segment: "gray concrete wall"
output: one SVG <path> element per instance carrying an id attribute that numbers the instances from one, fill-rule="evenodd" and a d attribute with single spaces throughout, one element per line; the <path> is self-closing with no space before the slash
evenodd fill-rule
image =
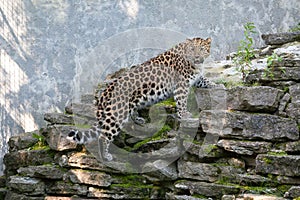
<path id="1" fill-rule="evenodd" d="M 139 0 L 120 0 L 116 1 L 98 0 L 49 0 L 0 0 L 0 128 L 0 161 L 7 150 L 7 142 L 9 137 L 27 131 L 31 131 L 44 125 L 43 116 L 44 112 L 63 111 L 64 106 L 73 99 L 77 100 L 81 94 L 92 91 L 93 86 L 102 79 L 104 75 L 121 67 L 128 66 L 142 61 L 181 41 L 186 37 L 213 37 L 212 54 L 212 59 L 221 59 L 228 53 L 236 50 L 239 40 L 243 38 L 243 24 L 250 21 L 254 22 L 257 27 L 258 34 L 285 31 L 299 22 L 300 10 L 300 0 L 164 0 L 143 1 Z M 263 45 L 258 36 L 255 44 L 259 46 Z M 0 171 L 2 171 L 2 160 L 0 162 Z"/>

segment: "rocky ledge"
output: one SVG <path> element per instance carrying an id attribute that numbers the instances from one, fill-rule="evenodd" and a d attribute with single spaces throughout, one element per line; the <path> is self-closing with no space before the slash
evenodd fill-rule
<path id="1" fill-rule="evenodd" d="M 296 72 L 300 68 L 298 57 L 300 50 L 292 49 L 279 66 L 286 69 L 286 75 L 282 70 L 276 71 L 279 64 L 274 62 L 274 76 L 260 76 L 257 71 L 251 72 L 248 78 L 249 83 L 255 80 L 255 86 L 235 86 L 227 89 L 219 87 L 208 89 L 196 88 L 194 92 L 195 99 L 191 106 L 195 116 L 200 117 L 179 122 L 174 119 L 174 102 L 167 101 L 151 108 L 149 113 L 151 122 L 142 127 L 131 123 L 115 142 L 118 151 L 113 155 L 123 155 L 110 162 L 100 162 L 97 156 L 97 144 L 92 144 L 85 147 L 77 145 L 66 140 L 66 136 L 72 128 L 86 129 L 94 120 L 93 99 L 92 95 L 84 95 L 82 102 L 67 106 L 65 113 L 49 113 L 44 116 L 49 125 L 34 133 L 25 133 L 11 138 L 9 142 L 9 153 L 5 155 L 5 176 L 0 179 L 0 199 L 15 200 L 24 199 L 28 200 L 111 199 L 173 199 L 182 200 L 215 199 L 231 200 L 238 199 L 298 199 L 300 195 L 300 141 L 299 137 L 300 117 L 300 81 Z M 279 36 L 266 36 L 270 44 L 274 45 L 273 38 L 284 37 L 284 33 Z M 276 47 L 272 47 L 273 51 L 283 48 L 276 43 Z M 139 113 L 147 117 L 147 109 Z M 296 37 L 289 35 L 286 42 Z"/>

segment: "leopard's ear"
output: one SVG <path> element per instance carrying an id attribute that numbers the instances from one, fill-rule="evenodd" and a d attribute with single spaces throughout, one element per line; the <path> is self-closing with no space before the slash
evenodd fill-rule
<path id="1" fill-rule="evenodd" d="M 188 42 L 192 42 L 194 40 L 187 38 L 186 41 Z"/>
<path id="2" fill-rule="evenodd" d="M 210 43 L 211 42 L 211 38 L 210 37 L 205 40 Z"/>

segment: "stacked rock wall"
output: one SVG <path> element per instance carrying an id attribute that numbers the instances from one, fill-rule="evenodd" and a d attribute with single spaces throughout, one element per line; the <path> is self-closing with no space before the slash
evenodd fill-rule
<path id="1" fill-rule="evenodd" d="M 69 142 L 65 139 L 68 132 L 80 124 L 93 124 L 93 112 L 92 99 L 88 96 L 84 96 L 82 102 L 66 108 L 66 113 L 56 113 L 46 114 L 45 118 L 49 123 L 47 127 L 35 133 L 26 133 L 20 136 L 12 137 L 9 142 L 10 149 L 4 160 L 6 166 L 5 177 L 0 180 L 0 194 L 3 199 L 28 199 L 33 200 L 46 199 L 50 200 L 85 199 L 219 199 L 292 199 L 300 196 L 300 141 L 299 137 L 300 117 L 300 79 L 297 72 L 300 68 L 300 49 L 291 49 L 288 53 L 282 54 L 283 62 L 273 64 L 274 73 L 271 77 L 262 75 L 264 70 L 255 70 L 247 77 L 249 82 L 256 82 L 255 86 L 238 86 L 227 89 L 218 87 L 211 89 L 195 89 L 195 95 L 200 112 L 200 125 L 194 139 L 184 142 L 189 146 L 180 157 L 170 164 L 165 165 L 164 159 L 179 151 L 177 145 L 172 145 L 165 151 L 155 151 L 166 143 L 172 144 L 179 130 L 172 130 L 164 133 L 164 137 L 153 140 L 146 140 L 141 142 L 139 137 L 121 138 L 128 143 L 136 144 L 130 150 L 137 152 L 152 151 L 157 153 L 162 159 L 158 159 L 152 163 L 147 163 L 142 167 L 146 172 L 132 173 L 128 172 L 129 164 L 122 162 L 114 162 L 115 167 L 110 167 L 100 162 L 86 149 Z M 186 132 L 192 127 L 193 121 L 184 125 Z M 283 47 L 271 45 L 270 48 L 279 49 Z M 172 113 L 167 116 L 171 118 Z"/>

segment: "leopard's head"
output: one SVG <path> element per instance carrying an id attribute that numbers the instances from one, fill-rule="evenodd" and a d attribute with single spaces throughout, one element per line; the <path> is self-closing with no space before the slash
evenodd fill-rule
<path id="1" fill-rule="evenodd" d="M 211 39 L 211 38 L 204 39 L 200 38 L 194 38 L 192 39 L 188 39 L 184 42 L 183 47 L 184 55 L 187 59 L 196 64 L 204 63 L 202 62 L 210 55 Z"/>

